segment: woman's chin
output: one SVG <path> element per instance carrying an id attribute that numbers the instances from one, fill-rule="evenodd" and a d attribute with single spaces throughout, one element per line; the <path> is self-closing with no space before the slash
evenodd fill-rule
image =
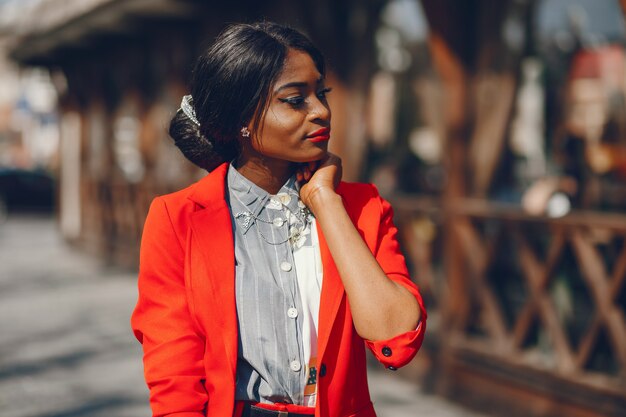
<path id="1" fill-rule="evenodd" d="M 319 161 L 325 158 L 328 154 L 327 150 L 326 152 L 325 150 L 324 152 L 301 161 L 300 162 L 304 163 L 315 162 Z"/>

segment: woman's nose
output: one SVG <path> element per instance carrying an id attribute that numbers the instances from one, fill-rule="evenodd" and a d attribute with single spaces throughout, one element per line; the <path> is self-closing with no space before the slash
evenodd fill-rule
<path id="1" fill-rule="evenodd" d="M 316 98 L 310 112 L 310 117 L 314 120 L 322 120 L 328 122 L 330 121 L 331 111 L 327 101 L 323 99 Z"/>

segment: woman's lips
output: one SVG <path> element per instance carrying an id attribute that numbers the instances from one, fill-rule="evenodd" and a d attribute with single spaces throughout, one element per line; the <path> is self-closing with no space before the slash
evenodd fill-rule
<path id="1" fill-rule="evenodd" d="M 309 134 L 306 138 L 312 142 L 316 143 L 317 142 L 321 142 L 328 141 L 330 138 L 330 128 L 321 128 Z"/>

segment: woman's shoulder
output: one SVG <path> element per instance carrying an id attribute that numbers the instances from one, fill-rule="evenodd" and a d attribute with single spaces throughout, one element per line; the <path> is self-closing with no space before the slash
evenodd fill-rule
<path id="1" fill-rule="evenodd" d="M 159 201 L 163 203 L 167 206 L 169 211 L 184 212 L 194 211 L 199 206 L 205 206 L 216 203 L 221 203 L 224 199 L 225 176 L 227 168 L 227 164 L 223 164 L 210 173 L 195 182 L 180 190 L 156 197 L 154 201 Z"/>
<path id="2" fill-rule="evenodd" d="M 370 183 L 351 182 L 347 182 L 341 181 L 336 191 L 345 198 L 344 199 L 348 198 L 353 199 L 361 199 L 366 200 L 374 198 L 381 198 L 377 188 L 374 184 Z"/>
<path id="3" fill-rule="evenodd" d="M 182 189 L 172 192 L 155 196 L 152 204 L 158 203 L 165 204 L 168 208 L 177 208 L 181 209 L 186 206 L 194 204 L 190 198 L 193 193 L 198 181 Z"/>
<path id="4" fill-rule="evenodd" d="M 180 190 L 169 193 L 156 196 L 153 200 L 149 211 L 148 216 L 163 221 L 169 221 L 178 230 L 182 232 L 188 229 L 190 220 L 193 213 L 210 204 L 208 195 L 213 194 L 213 199 L 218 199 L 215 190 L 212 191 L 206 187 L 207 176 L 195 182 Z M 224 201 L 223 196 L 219 200 Z"/>
<path id="5" fill-rule="evenodd" d="M 365 215 L 371 215 L 377 212 L 381 212 L 384 200 L 382 199 L 376 186 L 370 183 L 344 182 L 342 181 L 336 190 L 342 197 L 345 207 L 351 215 L 353 217 L 358 214 L 358 217 Z"/>

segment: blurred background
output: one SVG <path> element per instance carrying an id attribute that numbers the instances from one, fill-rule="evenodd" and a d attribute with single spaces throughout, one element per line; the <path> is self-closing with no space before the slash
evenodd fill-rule
<path id="1" fill-rule="evenodd" d="M 328 57 L 333 119 L 331 150 L 343 156 L 345 180 L 374 182 L 393 204 L 405 254 L 429 308 L 429 333 L 418 358 L 391 378 L 374 366 L 372 389 L 380 417 L 464 415 L 593 417 L 626 415 L 626 0 L 279 0 L 257 1 L 131 0 L 0 0 L 0 416 L 148 416 L 139 345 L 131 340 L 128 318 L 136 296 L 135 276 L 142 225 L 152 197 L 180 189 L 206 174 L 184 159 L 167 135 L 167 125 L 185 93 L 193 61 L 228 23 L 264 19 L 286 23 L 306 32 Z"/>

